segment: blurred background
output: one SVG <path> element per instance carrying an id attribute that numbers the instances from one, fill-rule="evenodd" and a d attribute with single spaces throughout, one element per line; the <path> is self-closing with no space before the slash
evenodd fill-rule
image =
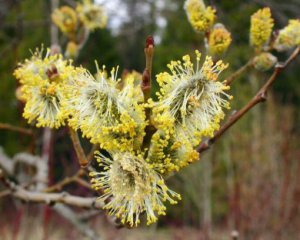
<path id="1" fill-rule="evenodd" d="M 242 239 L 300 239 L 300 84 L 300 57 L 279 76 L 268 96 L 268 101 L 254 108 L 236 124 L 208 151 L 201 156 L 201 160 L 169 178 L 168 183 L 171 189 L 182 194 L 182 201 L 177 205 L 169 206 L 167 216 L 161 217 L 156 225 L 129 230 L 125 228 L 116 230 L 103 213 L 95 214 L 87 220 L 94 230 L 100 233 L 108 239 L 186 239 L 232 239 L 231 234 L 236 230 Z M 167 63 L 197 49 L 203 50 L 203 36 L 195 33 L 188 22 L 183 8 L 184 0 L 99 0 L 105 6 L 109 19 L 108 28 L 93 32 L 76 62 L 95 72 L 94 60 L 109 67 L 119 65 L 121 70 L 135 70 L 142 72 L 144 68 L 144 49 L 145 40 L 148 35 L 153 35 L 156 43 L 153 70 L 155 74 L 165 70 Z M 31 56 L 29 49 L 50 45 L 50 1 L 42 0 L 0 0 L 0 122 L 24 127 L 28 126 L 22 118 L 22 107 L 15 97 L 17 83 L 12 74 L 18 62 Z M 300 2 L 296 0 L 285 1 L 277 0 L 256 0 L 250 1 L 225 0 L 221 1 L 205 1 L 217 8 L 218 22 L 222 22 L 232 34 L 233 42 L 223 60 L 231 65 L 220 77 L 224 78 L 244 64 L 253 56 L 253 51 L 249 46 L 249 37 L 250 16 L 259 8 L 266 6 L 271 8 L 277 30 L 284 27 L 290 18 L 300 18 Z M 76 228 L 49 207 L 40 216 L 39 209 L 44 205 L 28 204 L 6 197 L 0 199 L 0 239 L 83 239 Z M 52 183 L 75 172 L 79 167 L 76 161 L 72 146 L 65 129 L 61 129 L 54 134 L 54 152 L 50 162 L 52 169 L 50 175 Z M 265 81 L 270 73 L 260 73 L 254 70 L 250 70 L 233 83 L 231 90 L 233 96 L 232 107 L 228 114 L 246 104 Z M 12 157 L 19 152 L 36 152 L 39 146 L 32 146 L 30 137 L 0 129 L 0 146 L 7 155 Z M 84 195 L 87 190 L 71 185 L 65 189 L 75 194 Z M 276 54 L 280 61 L 285 61 L 288 53 Z M 73 4 L 73 1 L 61 0 L 60 4 Z M 63 47 L 65 43 L 63 36 L 59 36 Z M 35 129 L 37 137 L 41 130 Z"/>

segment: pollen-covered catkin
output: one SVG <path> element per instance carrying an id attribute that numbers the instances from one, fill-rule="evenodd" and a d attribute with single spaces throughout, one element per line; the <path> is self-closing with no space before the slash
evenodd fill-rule
<path id="1" fill-rule="evenodd" d="M 195 31 L 200 32 L 207 32 L 211 28 L 215 21 L 216 17 L 215 10 L 210 6 L 206 7 L 203 1 L 204 0 L 186 0 L 184 6 L 188 19 Z"/>
<path id="2" fill-rule="evenodd" d="M 266 44 L 268 43 L 271 35 L 274 24 L 274 21 L 271 15 L 271 11 L 270 8 L 262 8 L 264 9 L 260 9 L 255 13 L 251 16 L 250 37 L 250 44 L 259 50 Z"/>

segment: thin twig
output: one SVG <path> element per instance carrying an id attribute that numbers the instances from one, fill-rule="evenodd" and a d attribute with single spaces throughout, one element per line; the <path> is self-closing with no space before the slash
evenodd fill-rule
<path id="1" fill-rule="evenodd" d="M 0 123 L 0 129 L 3 129 L 17 132 L 27 135 L 31 135 L 31 136 L 33 135 L 33 131 L 30 129 L 14 126 L 10 124 L 4 123 Z"/>
<path id="2" fill-rule="evenodd" d="M 251 67 L 253 63 L 253 61 L 251 58 L 246 64 L 241 67 L 229 76 L 226 80 L 226 85 L 231 85 L 234 80 L 243 73 Z"/>
<path id="3" fill-rule="evenodd" d="M 43 190 L 43 192 L 52 192 L 57 190 L 60 191 L 64 186 L 69 184 L 73 182 L 76 182 L 78 178 L 79 178 L 84 174 L 84 170 L 82 169 L 78 170 L 73 176 L 64 178 L 62 181 L 58 182 L 55 184 Z"/>
<path id="4" fill-rule="evenodd" d="M 26 202 L 45 203 L 50 205 L 57 203 L 61 203 L 72 206 L 81 208 L 94 209 L 100 209 L 104 206 L 103 202 L 98 200 L 94 197 L 83 197 L 71 195 L 65 192 L 57 193 L 47 193 L 27 190 L 20 186 L 12 182 L 6 178 L 3 174 L 0 168 L 0 179 L 3 183 L 10 191 L 11 195 Z"/>
<path id="5" fill-rule="evenodd" d="M 99 145 L 93 145 L 88 155 L 87 156 L 87 161 L 89 162 L 93 159 L 94 155 L 94 152 L 99 149 Z"/>
<path id="6" fill-rule="evenodd" d="M 16 198 L 29 202 L 44 203 L 48 204 L 63 203 L 67 205 L 83 208 L 93 208 L 100 209 L 104 206 L 104 202 L 97 201 L 97 198 L 91 197 L 86 197 L 74 196 L 64 192 L 60 193 L 51 193 L 33 192 L 20 188 L 11 193 Z"/>
<path id="7" fill-rule="evenodd" d="M 76 154 L 78 158 L 79 163 L 81 167 L 86 167 L 88 164 L 89 163 L 87 159 L 83 149 L 80 142 L 78 135 L 76 131 L 70 128 L 69 127 L 69 131 L 71 139 L 73 143 L 74 148 L 76 152 Z"/>
<path id="8" fill-rule="evenodd" d="M 88 189 L 92 189 L 91 184 L 81 178 L 78 178 L 74 180 L 80 185 Z"/>
<path id="9" fill-rule="evenodd" d="M 198 146 L 197 151 L 200 153 L 210 148 L 210 146 L 222 136 L 231 126 L 241 118 L 251 109 L 258 104 L 258 103 L 263 102 L 267 99 L 267 92 L 274 82 L 277 77 L 284 68 L 285 68 L 296 58 L 300 51 L 300 47 L 297 47 L 287 60 L 282 64 L 278 64 L 275 68 L 273 73 L 267 81 L 253 98 L 241 109 L 232 115 L 227 122 L 216 132 L 212 138 L 210 138 L 202 143 Z"/>

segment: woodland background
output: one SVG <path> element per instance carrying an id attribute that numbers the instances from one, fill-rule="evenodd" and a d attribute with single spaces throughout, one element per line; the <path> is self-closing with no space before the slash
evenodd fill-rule
<path id="1" fill-rule="evenodd" d="M 200 239 L 229 239 L 233 230 L 237 230 L 242 239 L 300 239 L 300 107 L 300 70 L 298 57 L 277 79 L 268 97 L 268 101 L 254 108 L 236 124 L 208 151 L 203 154 L 200 160 L 169 179 L 170 188 L 182 194 L 183 200 L 177 205 L 169 207 L 167 216 L 161 217 L 157 225 L 130 230 L 123 228 L 117 231 L 101 211 L 89 219 L 94 229 L 109 239 L 154 239 Z M 120 65 L 120 69 L 136 70 L 142 72 L 144 68 L 144 55 L 143 51 L 145 39 L 150 33 L 155 36 L 156 44 L 153 69 L 154 74 L 165 70 L 167 63 L 197 49 L 203 49 L 203 36 L 195 33 L 189 24 L 183 8 L 183 0 L 122 0 L 115 8 L 105 1 L 99 1 L 108 7 L 109 28 L 93 32 L 76 62 L 95 72 L 94 59 L 108 67 Z M 17 83 L 12 74 L 18 62 L 30 56 L 29 49 L 34 49 L 40 45 L 49 46 L 50 42 L 50 2 L 43 0 L 0 0 L 0 122 L 23 126 L 28 126 L 21 116 L 22 107 L 15 97 Z M 223 60 L 231 65 L 222 76 L 226 76 L 246 63 L 253 53 L 248 40 L 251 14 L 261 7 L 270 6 L 277 27 L 281 28 L 285 26 L 290 18 L 300 18 L 300 2 L 296 0 L 283 1 L 279 0 L 251 1 L 226 0 L 222 1 L 209 1 L 217 7 L 219 19 L 232 34 L 233 42 Z M 24 203 L 7 198 L 0 198 L 0 239 L 81 239 L 76 229 L 48 206 Z M 65 129 L 60 129 L 54 136 L 54 151 L 51 159 L 52 169 L 50 182 L 73 174 L 79 167 L 75 159 L 75 154 Z M 243 106 L 254 95 L 270 73 L 260 73 L 251 69 L 233 84 L 231 91 L 234 98 L 230 112 Z M 0 147 L 7 155 L 12 156 L 19 152 L 31 152 L 40 146 L 32 146 L 30 137 L 0 129 Z M 84 195 L 86 190 L 70 185 L 67 189 L 75 194 Z M 286 59 L 288 52 L 278 55 L 280 61 Z M 73 1 L 61 1 L 62 5 Z"/>

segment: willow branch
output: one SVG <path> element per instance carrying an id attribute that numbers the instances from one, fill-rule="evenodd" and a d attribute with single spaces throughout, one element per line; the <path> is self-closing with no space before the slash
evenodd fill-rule
<path id="1" fill-rule="evenodd" d="M 0 123 L 0 129 L 4 129 L 6 130 L 13 131 L 21 133 L 25 135 L 29 135 L 31 136 L 33 135 L 33 131 L 30 129 L 14 126 L 10 124 L 4 123 Z"/>
<path id="2" fill-rule="evenodd" d="M 67 193 L 61 192 L 63 193 L 51 193 L 33 192 L 20 188 L 13 192 L 12 191 L 12 195 L 16 198 L 23 200 L 27 202 L 44 203 L 48 204 L 61 203 L 72 206 L 82 208 L 94 208 L 98 209 L 102 208 L 104 204 L 101 202 L 97 201 L 97 198 L 85 197 L 74 196 Z"/>
<path id="3" fill-rule="evenodd" d="M 43 190 L 43 192 L 48 192 L 59 191 L 65 186 L 73 182 L 76 182 L 80 177 L 84 175 L 84 170 L 82 169 L 81 168 L 78 172 L 73 175 L 74 176 L 64 178 L 62 181 L 58 182 L 55 184 Z"/>
<path id="4" fill-rule="evenodd" d="M 250 59 L 246 64 L 241 67 L 229 76 L 226 80 L 226 85 L 231 85 L 234 80 L 243 73 L 251 67 L 253 63 L 253 59 Z"/>
<path id="5" fill-rule="evenodd" d="M 216 132 L 212 138 L 210 138 L 202 143 L 198 146 L 197 151 L 200 153 L 210 148 L 211 145 L 216 141 L 233 125 L 241 118 L 251 109 L 259 103 L 264 102 L 267 98 L 267 93 L 279 74 L 280 74 L 282 70 L 286 68 L 297 56 L 300 52 L 300 47 L 297 47 L 287 60 L 283 63 L 281 64 L 277 64 L 272 75 L 271 75 L 267 81 L 261 88 L 255 96 L 241 109 L 233 114 L 225 124 Z"/>
<path id="6" fill-rule="evenodd" d="M 92 189 L 91 184 L 83 179 L 81 178 L 77 178 L 76 177 L 75 182 L 84 187 L 88 189 Z"/>
<path id="7" fill-rule="evenodd" d="M 78 160 L 81 167 L 86 167 L 88 165 L 88 161 L 85 154 L 80 142 L 78 135 L 76 131 L 70 128 L 69 127 L 69 131 L 70 135 Z"/>
<path id="8" fill-rule="evenodd" d="M 93 159 L 94 155 L 94 152 L 99 149 L 99 146 L 97 145 L 93 145 L 88 155 L 87 156 L 87 161 L 89 162 Z"/>
<path id="9" fill-rule="evenodd" d="M 43 203 L 51 205 L 57 203 L 61 203 L 72 206 L 81 208 L 94 209 L 99 209 L 103 207 L 104 203 L 96 200 L 98 199 L 94 197 L 83 197 L 71 195 L 65 192 L 57 193 L 47 193 L 27 190 L 17 185 L 6 178 L 5 178 L 3 174 L 0 169 L 0 179 L 6 187 L 10 190 L 11 196 L 24 201 L 27 202 Z"/>

